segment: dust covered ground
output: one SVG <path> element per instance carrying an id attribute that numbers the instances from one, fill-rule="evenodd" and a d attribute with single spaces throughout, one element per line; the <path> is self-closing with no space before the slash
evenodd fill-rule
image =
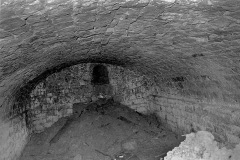
<path id="1" fill-rule="evenodd" d="M 52 126 L 41 133 L 33 134 L 30 141 L 27 145 L 20 159 L 21 160 L 114 160 L 112 159 L 121 160 L 159 160 L 166 155 L 167 152 L 180 144 L 183 139 L 178 137 L 174 134 L 166 129 L 157 122 L 157 118 L 153 115 L 143 115 L 136 112 L 123 105 L 114 102 L 110 100 L 110 101 L 92 103 L 84 107 L 79 104 L 78 106 L 74 106 L 74 113 L 72 117 L 62 118 Z"/>

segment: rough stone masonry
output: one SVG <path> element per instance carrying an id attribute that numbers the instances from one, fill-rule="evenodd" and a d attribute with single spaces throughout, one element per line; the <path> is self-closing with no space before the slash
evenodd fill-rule
<path id="1" fill-rule="evenodd" d="M 211 132 L 217 140 L 222 142 L 229 146 L 233 146 L 240 141 L 240 108 L 239 104 L 240 96 L 240 66 L 239 62 L 240 40 L 240 2 L 235 0 L 97 0 L 1 0 L 0 5 L 0 114 L 0 159 L 7 160 L 17 159 L 28 140 L 32 131 L 29 111 L 32 91 L 41 82 L 49 76 L 67 67 L 81 63 L 101 63 L 118 66 L 149 78 L 153 84 L 148 95 L 148 110 L 159 115 L 160 120 L 176 132 L 181 134 L 199 130 L 206 130 Z M 135 93 L 134 87 L 130 93 Z"/>

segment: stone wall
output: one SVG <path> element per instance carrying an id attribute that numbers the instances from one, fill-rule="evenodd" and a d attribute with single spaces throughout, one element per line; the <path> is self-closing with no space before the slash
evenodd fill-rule
<path id="1" fill-rule="evenodd" d="M 218 84 L 208 80 L 208 78 L 203 76 L 188 80 L 184 77 L 176 77 L 168 79 L 164 79 L 160 82 L 155 80 L 155 77 L 151 77 L 137 74 L 129 70 L 130 74 L 120 76 L 123 80 L 121 86 L 121 91 L 123 99 L 121 102 L 126 105 L 139 112 L 147 114 L 154 114 L 158 116 L 159 120 L 164 125 L 179 135 L 195 132 L 203 130 L 211 132 L 218 142 L 222 142 L 229 147 L 233 147 L 240 142 L 240 115 L 239 104 L 231 97 L 226 98 L 226 95 L 223 95 L 216 89 Z M 201 87 L 189 88 L 188 83 L 199 83 L 201 86 L 201 83 L 208 84 L 207 86 L 203 85 Z M 130 78 L 127 77 L 131 74 Z M 120 83 L 120 80 L 116 81 Z"/>
<path id="2" fill-rule="evenodd" d="M 107 67 L 108 71 L 109 80 L 112 91 L 109 96 L 114 98 L 114 100 L 122 103 L 139 112 L 146 114 L 156 114 L 161 122 L 173 131 L 180 135 L 201 130 L 206 130 L 211 132 L 217 140 L 231 145 L 240 142 L 239 112 L 238 105 L 229 103 L 224 103 L 215 99 L 213 95 L 211 98 L 204 95 L 207 89 L 210 89 L 215 97 L 219 97 L 219 96 L 212 87 L 204 88 L 192 88 L 192 92 L 199 92 L 202 96 L 197 97 L 185 92 L 184 89 L 189 90 L 184 83 L 190 83 L 180 77 L 173 78 L 168 80 L 164 80 L 160 83 L 155 81 L 153 77 L 149 77 L 127 69 L 117 66 L 102 64 Z M 52 75 L 38 85 L 31 93 L 32 99 L 31 104 L 32 114 L 31 119 L 34 132 L 41 132 L 45 127 L 49 127 L 61 117 L 72 115 L 72 107 L 74 103 L 88 103 L 94 101 L 97 95 L 95 92 L 94 86 L 91 84 L 92 70 L 95 64 L 80 64 L 67 68 L 60 72 Z"/>
<path id="3" fill-rule="evenodd" d="M 182 81 L 181 76 L 188 79 L 197 76 L 202 76 L 206 79 L 203 83 L 195 81 L 186 85 L 179 83 L 177 90 L 172 90 L 173 95 L 166 91 L 173 88 L 164 85 L 164 90 L 151 96 L 151 88 L 144 92 L 146 98 L 134 98 L 133 92 L 138 93 L 137 87 L 132 89 L 122 86 L 118 87 L 119 95 L 114 98 L 119 99 L 124 103 L 135 107 L 142 105 L 142 109 L 137 110 L 150 110 L 154 112 L 164 105 L 168 108 L 181 107 L 190 102 L 195 106 L 200 105 L 205 114 L 209 116 L 213 115 L 213 125 L 224 124 L 222 135 L 228 139 L 234 139 L 238 142 L 239 132 L 239 111 L 240 95 L 239 58 L 240 32 L 239 1 L 204 0 L 180 0 L 176 1 L 172 0 L 143 0 L 135 1 L 123 0 L 119 1 L 113 0 L 80 1 L 66 0 L 33 1 L 3 0 L 0 6 L 0 101 L 1 109 L 11 108 L 12 104 L 2 105 L 8 96 L 13 96 L 16 90 L 20 89 L 46 71 L 51 70 L 64 64 L 70 64 L 80 62 L 101 62 L 121 64 L 138 69 L 143 73 L 149 72 L 158 78 L 170 78 L 180 76 L 173 81 Z M 12 128 L 11 121 L 1 117 L 4 121 L 1 128 L 1 134 L 9 134 L 7 130 Z M 191 127 L 180 126 L 175 123 L 171 124 L 176 128 L 180 128 L 184 131 L 189 131 Z M 4 140 L 0 140 L 2 148 L 6 148 L 10 143 Z M 121 88 L 132 96 L 122 97 Z M 230 104 L 214 102 L 214 99 L 222 99 Z M 14 149 L 9 147 L 8 151 L 1 149 L 1 153 L 7 154 Z M 223 117 L 218 123 L 214 122 L 214 117 Z M 182 107 L 181 111 L 185 116 L 189 113 Z M 211 128 L 198 122 L 194 121 L 204 128 Z M 49 94 L 50 102 L 53 98 L 55 94 Z M 163 114 L 171 115 L 162 109 Z M 195 109 L 192 115 L 197 114 Z M 172 111 L 174 116 L 179 115 Z M 169 83 L 172 80 L 164 80 Z M 53 106 L 45 102 L 47 106 Z"/>
<path id="4" fill-rule="evenodd" d="M 14 104 L 12 103 L 12 99 L 8 99 L 2 106 L 0 109 L 1 118 L 0 121 L 0 160 L 15 160 L 20 156 L 23 149 L 27 142 L 28 142 L 29 134 L 30 133 L 27 127 L 25 114 L 23 114 L 25 110 L 19 107 L 22 105 Z M 14 106 L 12 107 L 7 109 L 3 109 L 7 107 L 5 106 Z"/>
<path id="5" fill-rule="evenodd" d="M 64 69 L 60 72 L 53 74 L 36 86 L 36 87 L 31 93 L 31 117 L 30 115 L 31 127 L 34 132 L 41 132 L 44 128 L 49 127 L 60 118 L 71 115 L 72 111 L 72 105 L 75 103 L 81 103 L 79 102 L 85 103 L 90 102 L 92 92 L 92 88 L 90 84 L 91 78 L 89 75 L 89 65 L 85 64 L 75 66 Z"/>
<path id="6" fill-rule="evenodd" d="M 181 95 L 174 95 L 156 91 L 160 87 L 156 87 L 151 100 L 152 104 L 151 105 L 155 112 L 159 117 L 161 122 L 167 126 L 171 130 L 180 135 L 203 130 L 211 132 L 215 138 L 219 142 L 223 142 L 230 147 L 232 147 L 240 142 L 240 132 L 239 105 L 235 104 L 229 104 L 217 102 L 211 102 L 203 100 L 197 100 L 192 98 L 188 98 Z"/>
<path id="7" fill-rule="evenodd" d="M 21 153 L 25 146 L 28 141 L 29 132 L 24 123 L 23 120 L 19 119 L 20 118 L 16 118 L 8 122 L 0 122 L 0 160 L 16 160 L 21 154 Z"/>
<path id="8" fill-rule="evenodd" d="M 39 84 L 36 87 L 31 93 L 31 107 L 29 115 L 31 124 L 31 129 L 35 132 L 40 132 L 44 130 L 44 128 L 49 127 L 60 118 L 71 115 L 72 111 L 73 104 L 78 103 L 88 103 L 92 102 L 96 100 L 99 92 L 105 92 L 101 89 L 98 91 L 100 87 L 91 83 L 92 77 L 92 72 L 93 68 L 96 64 L 86 63 L 88 64 L 81 64 L 70 67 L 65 69 L 60 72 L 52 74 Z M 110 91 L 106 91 L 103 96 L 112 97 L 116 101 L 120 102 L 132 108 L 137 111 L 144 113 L 147 113 L 149 109 L 149 102 L 148 97 L 151 83 L 149 79 L 144 76 L 124 68 L 117 66 L 102 64 L 107 67 L 110 85 Z M 107 88 L 107 86 L 103 86 L 102 88 Z"/>
<path id="9" fill-rule="evenodd" d="M 150 113 L 150 103 L 149 98 L 151 94 L 153 87 L 153 81 L 149 78 L 147 78 L 147 76 L 139 74 L 140 73 L 136 72 L 119 67 L 115 66 L 110 68 L 110 74 L 111 84 L 113 85 L 114 91 L 114 96 L 117 100 L 123 104 L 128 106 L 133 109 L 137 111 L 145 114 Z"/>
<path id="10" fill-rule="evenodd" d="M 231 146 L 240 142 L 239 138 L 240 136 L 240 116 L 239 105 L 231 103 L 224 103 L 211 97 L 203 96 L 204 88 L 198 90 L 194 87 L 191 91 L 201 92 L 201 97 L 194 97 L 190 94 L 183 91 L 188 90 L 181 77 L 172 79 L 176 85 L 170 85 L 171 80 L 164 80 L 160 83 L 152 77 L 140 74 L 137 72 L 122 67 L 106 64 L 101 64 L 107 67 L 111 91 L 105 93 L 116 101 L 120 102 L 139 112 L 146 114 L 153 114 L 157 115 L 162 124 L 170 129 L 180 135 L 201 130 L 205 130 L 209 131 L 215 136 L 216 140 Z M 91 81 L 93 67 L 97 64 L 84 63 L 67 68 L 57 73 L 52 74 L 36 86 L 30 95 L 30 103 L 21 105 L 17 104 L 5 104 L 11 106 L 11 111 L 2 111 L 9 114 L 8 116 L 9 120 L 2 121 L 0 127 L 0 147 L 1 145 L 0 153 L 2 160 L 15 159 L 20 155 L 22 150 L 27 142 L 29 134 L 33 132 L 40 132 L 49 127 L 61 117 L 72 115 L 72 107 L 74 103 L 88 103 L 96 100 L 98 93 Z M 220 97 L 214 89 L 210 87 L 212 92 L 215 97 Z M 27 97 L 21 99 L 28 99 Z"/>

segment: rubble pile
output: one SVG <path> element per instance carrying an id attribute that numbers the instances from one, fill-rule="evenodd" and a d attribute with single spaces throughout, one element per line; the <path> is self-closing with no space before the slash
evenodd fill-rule
<path id="1" fill-rule="evenodd" d="M 175 147 L 173 150 L 168 152 L 166 158 L 165 156 L 164 160 L 240 160 L 240 144 L 239 144 L 233 149 L 228 149 L 225 147 L 221 147 L 219 143 L 214 140 L 214 136 L 209 132 L 205 131 L 198 131 L 200 132 L 187 134 L 186 137 L 185 141 L 181 142 L 180 146 L 179 147 Z"/>

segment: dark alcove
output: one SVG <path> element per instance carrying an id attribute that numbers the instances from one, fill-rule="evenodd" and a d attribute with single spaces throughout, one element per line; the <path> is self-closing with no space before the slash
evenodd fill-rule
<path id="1" fill-rule="evenodd" d="M 97 85 L 109 84 L 109 82 L 108 71 L 106 67 L 102 65 L 98 65 L 94 66 L 92 74 L 92 84 Z"/>

